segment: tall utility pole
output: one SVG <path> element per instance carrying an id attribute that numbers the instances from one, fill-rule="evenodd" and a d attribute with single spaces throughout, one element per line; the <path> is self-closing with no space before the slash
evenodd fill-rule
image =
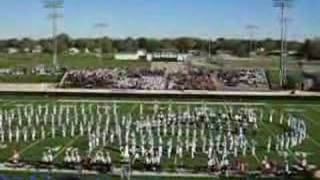
<path id="1" fill-rule="evenodd" d="M 208 50 L 208 54 L 209 60 L 211 59 L 212 55 L 212 46 L 211 42 L 212 44 L 212 40 L 213 39 L 209 38 Z"/>
<path id="2" fill-rule="evenodd" d="M 281 47 L 280 66 L 280 84 L 282 87 L 286 86 L 287 82 L 287 58 L 287 40 L 288 26 L 287 28 L 288 15 L 287 10 L 292 7 L 293 1 L 295 0 L 273 0 L 274 4 L 273 3 L 274 7 L 279 8 L 281 12 L 280 23 L 281 21 Z"/>
<path id="3" fill-rule="evenodd" d="M 58 12 L 58 10 L 63 8 L 64 1 L 62 0 L 45 0 L 44 3 L 44 8 L 49 9 L 50 11 L 49 16 L 48 16 L 51 21 L 52 19 L 52 33 L 53 51 L 53 64 L 56 69 L 59 69 L 58 56 L 58 41 L 57 37 L 58 31 L 58 19 L 63 17 L 63 15 Z"/>
<path id="4" fill-rule="evenodd" d="M 258 26 L 254 25 L 247 25 L 246 28 L 248 32 L 249 36 L 248 35 L 249 41 L 249 54 L 255 49 L 255 45 L 256 31 L 258 28 Z"/>
<path id="5" fill-rule="evenodd" d="M 289 22 L 292 20 L 288 17 L 284 17 L 283 21 L 284 25 L 284 59 L 285 59 L 283 67 L 284 75 L 287 75 L 288 69 L 287 70 L 288 66 L 288 62 L 287 60 L 288 52 L 288 36 Z M 287 79 L 285 77 L 285 84 L 287 83 Z"/>
<path id="6" fill-rule="evenodd" d="M 96 38 L 100 38 L 99 46 L 101 47 L 99 47 L 100 49 L 99 55 L 102 61 L 103 57 L 103 38 L 105 29 L 108 27 L 108 24 L 104 23 L 98 23 L 94 25 L 94 29 L 95 27 L 98 31 L 98 37 Z"/>

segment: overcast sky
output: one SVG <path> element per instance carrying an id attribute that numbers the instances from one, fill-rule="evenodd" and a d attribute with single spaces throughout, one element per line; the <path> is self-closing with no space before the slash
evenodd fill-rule
<path id="1" fill-rule="evenodd" d="M 223 37 L 246 38 L 248 33 L 245 27 L 249 24 L 256 24 L 259 28 L 256 37 L 261 38 L 270 37 L 275 38 L 279 37 L 279 11 L 272 6 L 272 0 L 65 0 L 65 4 L 63 10 L 64 18 L 60 20 L 60 32 L 65 32 L 74 37 L 94 37 L 98 35 L 97 29 L 93 28 L 95 23 L 106 22 L 111 26 L 105 30 L 104 34 L 112 37 L 144 36 L 157 38 L 187 36 L 210 38 Z M 51 31 L 50 24 L 47 18 L 48 10 L 44 9 L 42 0 L 1 0 L 0 9 L 0 38 L 20 37 L 30 37 L 35 38 L 44 37 L 48 37 Z M 289 35 L 290 39 L 303 39 L 306 37 L 320 36 L 320 0 L 295 0 L 294 6 L 289 13 L 291 17 Z"/>

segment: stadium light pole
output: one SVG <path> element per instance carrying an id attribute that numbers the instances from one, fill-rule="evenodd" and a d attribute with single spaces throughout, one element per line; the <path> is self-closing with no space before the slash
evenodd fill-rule
<path id="1" fill-rule="evenodd" d="M 286 85 L 287 83 L 287 61 L 287 40 L 288 26 L 287 28 L 288 15 L 287 10 L 292 7 L 293 1 L 295 0 L 273 0 L 273 6 L 280 9 L 281 13 L 280 21 L 281 23 L 281 46 L 280 65 L 280 84 L 282 87 Z"/>
<path id="2" fill-rule="evenodd" d="M 258 28 L 258 26 L 250 24 L 246 26 L 247 32 L 248 30 L 249 45 L 249 55 L 253 50 L 254 48 L 255 50 L 255 43 L 254 43 L 256 35 L 256 31 Z"/>
<path id="3" fill-rule="evenodd" d="M 58 41 L 57 37 L 58 29 L 58 19 L 63 17 L 63 15 L 58 12 L 58 10 L 63 8 L 64 1 L 62 0 L 45 0 L 44 3 L 44 8 L 48 9 L 52 12 L 50 12 L 48 17 L 51 21 L 52 19 L 52 33 L 53 51 L 53 64 L 56 69 L 59 69 L 58 56 Z"/>
<path id="4" fill-rule="evenodd" d="M 94 28 L 98 30 L 98 34 L 99 34 L 97 38 L 100 38 L 100 58 L 102 61 L 103 55 L 103 41 L 104 31 L 108 26 L 108 24 L 106 23 L 96 23 L 94 26 Z"/>

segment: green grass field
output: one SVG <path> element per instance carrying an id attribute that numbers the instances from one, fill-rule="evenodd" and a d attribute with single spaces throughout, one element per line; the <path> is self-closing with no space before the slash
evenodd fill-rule
<path id="1" fill-rule="evenodd" d="M 320 147 L 320 138 L 319 134 L 320 124 L 318 120 L 320 116 L 319 104 L 315 102 L 311 103 L 300 101 L 295 102 L 285 101 L 259 101 L 258 104 L 246 105 L 236 103 L 228 107 L 237 108 L 249 107 L 265 111 L 265 114 L 259 124 L 258 135 L 253 135 L 251 131 L 250 136 L 255 137 L 258 141 L 257 152 L 256 156 L 247 155 L 241 158 L 246 160 L 249 164 L 250 169 L 254 170 L 258 167 L 266 152 L 267 137 L 274 137 L 278 134 L 283 133 L 286 128 L 278 123 L 281 113 L 302 117 L 306 121 L 308 137 L 302 144 L 290 150 L 290 159 L 293 164 L 295 161 L 293 153 L 303 151 L 309 154 L 308 158 L 309 162 L 318 166 L 320 165 L 320 156 L 317 154 Z M 60 164 L 63 158 L 65 149 L 70 146 L 79 148 L 81 154 L 85 154 L 88 150 L 87 145 L 88 141 L 85 136 L 79 136 L 62 138 L 58 131 L 56 138 L 51 138 L 50 131 L 50 126 L 46 126 L 47 132 L 46 139 L 40 139 L 28 143 L 23 141 L 18 143 L 7 143 L 8 147 L 0 150 L 0 161 L 3 162 L 7 161 L 14 149 L 20 150 L 24 160 L 32 163 L 41 160 L 42 154 L 48 147 L 59 147 L 60 149 L 54 162 Z M 37 106 L 46 106 L 53 107 L 54 105 L 63 106 L 74 106 L 80 111 L 82 105 L 86 106 L 85 113 L 93 115 L 92 121 L 98 121 L 97 114 L 88 112 L 91 111 L 96 112 L 100 106 L 106 106 L 113 107 L 112 102 L 103 100 L 92 100 L 86 101 L 85 99 L 79 100 L 57 99 L 33 98 L 20 99 L 16 98 L 3 98 L 0 102 L 0 106 L 2 110 L 14 110 L 18 107 Z M 117 103 L 119 115 L 131 114 L 134 121 L 139 121 L 140 103 L 143 103 L 144 113 L 151 115 L 153 110 L 153 102 L 131 102 L 122 101 Z M 164 101 L 159 103 L 159 109 L 166 113 L 170 102 L 173 111 L 184 111 L 189 108 L 200 108 L 203 102 L 182 102 Z M 207 164 L 207 159 L 205 154 L 198 154 L 196 159 L 192 160 L 187 153 L 183 160 L 185 167 L 190 170 L 205 168 Z M 120 154 L 119 147 L 113 143 L 101 148 L 109 151 L 116 166 L 120 166 Z M 163 158 L 162 168 L 169 171 L 173 171 L 177 168 L 172 159 Z M 215 104 L 208 103 L 207 107 L 210 109 L 218 109 L 223 110 L 228 103 L 220 102 L 215 102 Z M 282 164 L 282 158 L 275 152 L 271 152 L 270 157 Z M 268 116 L 271 110 L 275 112 L 274 117 L 274 123 L 269 123 Z M 141 167 L 141 164 L 138 163 L 132 167 Z M 26 119 L 22 123 L 27 125 Z M 13 124 L 17 127 L 17 121 Z M 71 117 L 75 115 L 71 113 Z"/>
<path id="2" fill-rule="evenodd" d="M 140 68 L 151 67 L 151 63 L 144 61 L 121 61 L 112 59 L 111 55 L 104 55 L 104 58 L 99 58 L 94 55 L 83 54 L 73 55 L 63 54 L 58 57 L 60 67 L 61 66 L 70 69 L 86 69 L 109 68 L 127 68 L 131 69 Z M 195 62 L 193 63 L 194 65 L 207 68 L 220 69 L 255 69 L 262 68 L 266 70 L 272 89 L 279 89 L 279 57 L 258 57 L 253 60 L 224 60 L 220 59 L 217 63 Z M 30 72 L 35 67 L 41 64 L 47 67 L 52 67 L 52 55 L 48 54 L 0 54 L 0 68 L 12 68 L 25 69 Z M 38 76 L 28 74 L 23 76 L 5 75 L 0 76 L 0 82 L 11 83 L 13 82 L 18 83 L 40 83 L 44 82 L 55 83 L 60 81 L 62 75 Z M 320 69 L 317 64 L 310 66 L 306 65 L 301 69 L 298 63 L 298 59 L 290 58 L 288 62 L 289 79 L 291 84 L 296 84 L 301 83 L 302 78 L 301 73 L 303 71 L 309 72 L 311 67 L 314 74 Z"/>
<path id="3" fill-rule="evenodd" d="M 22 76 L 20 75 L 0 75 L 0 82 L 5 83 L 56 83 L 60 81 L 63 75 L 36 75 L 30 74 L 31 70 L 39 65 L 44 65 L 49 68 L 53 67 L 52 60 L 52 55 L 48 54 L 14 54 L 10 55 L 6 54 L 0 54 L 0 68 L 26 69 L 28 73 Z M 150 63 L 143 61 L 121 61 L 112 59 L 111 55 L 104 55 L 103 59 L 93 55 L 80 54 L 78 55 L 71 55 L 63 54 L 58 57 L 60 67 L 64 67 L 68 69 L 86 69 L 109 68 L 124 68 L 133 69 L 142 68 L 146 68 L 150 67 Z"/>
<path id="4" fill-rule="evenodd" d="M 64 180 L 68 180 L 76 178 L 80 178 L 82 180 L 121 180 L 121 177 L 117 176 L 103 175 L 102 174 L 97 176 L 83 176 L 63 174 L 56 174 L 40 173 L 36 174 L 32 173 L 27 173 L 7 172 L 0 172 L 0 180 L 3 176 L 3 179 L 23 179 L 44 180 L 51 179 Z M 142 176 L 139 176 L 135 177 L 131 177 L 132 180 L 203 180 L 224 179 L 233 179 L 231 178 L 218 178 L 210 177 L 204 178 L 200 178 L 172 177 L 154 177 Z"/>
<path id="5" fill-rule="evenodd" d="M 257 57 L 252 59 L 226 60 L 218 59 L 209 61 L 209 63 L 202 64 L 200 65 L 207 68 L 229 70 L 250 69 L 265 69 L 267 77 L 270 83 L 271 88 L 276 90 L 280 88 L 280 58 L 275 56 L 265 57 L 261 57 Z M 307 62 L 306 65 L 302 66 L 299 65 L 299 59 L 292 57 L 288 57 L 287 66 L 287 72 L 289 88 L 294 88 L 298 84 L 302 83 L 303 79 L 302 72 L 310 72 L 315 73 L 319 72 L 319 64 L 313 64 L 309 66 Z"/>
<path id="6" fill-rule="evenodd" d="M 150 62 L 142 61 L 121 61 L 112 59 L 111 55 L 106 54 L 103 58 L 98 58 L 97 56 L 88 54 L 81 54 L 75 55 L 61 54 L 58 59 L 60 67 L 65 67 L 69 69 L 86 69 L 109 68 L 127 68 L 131 69 L 142 68 L 148 68 L 152 66 Z M 272 89 L 279 89 L 279 57 L 257 57 L 256 59 L 226 60 L 221 59 L 216 62 L 207 63 L 205 62 L 199 62 L 195 61 L 193 64 L 200 67 L 216 69 L 257 69 L 262 68 L 266 70 Z M 44 65 L 47 67 L 52 67 L 52 55 L 48 54 L 0 54 L 0 68 L 26 69 L 28 71 L 40 64 Z M 19 83 L 40 83 L 47 82 L 52 83 L 59 82 L 62 75 L 38 76 L 29 74 L 24 76 L 4 75 L 0 76 L 0 82 Z M 289 58 L 288 63 L 289 78 L 291 85 L 301 83 L 302 75 L 301 77 L 303 71 L 317 73 L 319 69 L 319 65 L 313 65 L 311 66 L 307 64 L 302 67 L 300 67 L 297 59 L 293 58 Z"/>
<path id="7" fill-rule="evenodd" d="M 105 55 L 102 59 L 94 55 L 81 54 L 75 55 L 61 54 L 63 55 L 59 55 L 58 60 L 60 66 L 72 69 L 85 69 L 92 68 L 90 69 L 103 68 L 130 68 L 149 67 L 149 63 L 142 61 L 119 61 L 115 60 L 109 55 Z M 0 68 L 26 68 L 30 70 L 40 64 L 46 65 L 48 67 L 52 67 L 52 55 L 48 54 L 14 54 L 10 55 L 6 54 L 0 54 Z"/>

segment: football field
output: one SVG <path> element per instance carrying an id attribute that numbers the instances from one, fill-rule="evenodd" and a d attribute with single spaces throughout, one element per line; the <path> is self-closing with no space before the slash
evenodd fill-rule
<path id="1" fill-rule="evenodd" d="M 74 149 L 82 156 L 94 156 L 98 152 L 109 153 L 115 168 L 121 168 L 121 163 L 127 147 L 131 158 L 136 158 L 132 166 L 133 170 L 144 170 L 146 158 L 142 155 L 156 148 L 154 153 L 158 155 L 161 148 L 161 171 L 174 172 L 181 167 L 190 172 L 207 172 L 208 160 L 213 157 L 218 164 L 226 160 L 231 164 L 238 160 L 247 162 L 249 170 L 257 170 L 266 156 L 278 164 L 283 164 L 286 158 L 290 164 L 295 164 L 299 159 L 299 154 L 306 154 L 309 163 L 318 166 L 320 165 L 320 157 L 318 151 L 320 147 L 320 123 L 318 119 L 320 115 L 320 104 L 316 102 L 274 100 L 250 102 L 228 101 L 184 101 L 171 99 L 158 101 L 92 99 L 44 98 L 33 97 L 21 98 L 4 97 L 0 101 L 0 109 L 2 128 L 0 135 L 0 163 L 6 163 L 16 149 L 20 153 L 21 159 L 29 164 L 36 165 L 43 160 L 46 152 L 51 149 L 54 163 L 58 168 L 63 168 L 67 150 Z"/>

